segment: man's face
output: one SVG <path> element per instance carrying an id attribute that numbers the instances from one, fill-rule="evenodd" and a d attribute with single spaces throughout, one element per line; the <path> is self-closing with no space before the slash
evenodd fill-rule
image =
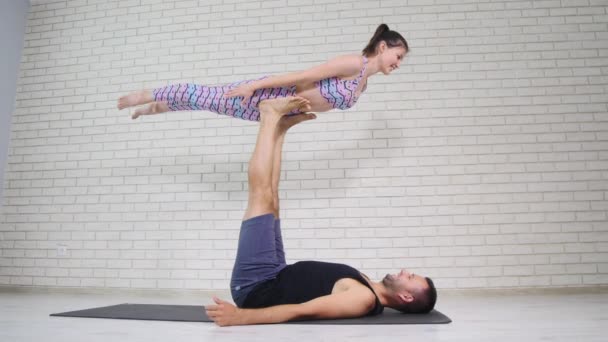
<path id="1" fill-rule="evenodd" d="M 388 274 L 382 279 L 382 283 L 389 289 L 399 294 L 409 294 L 413 296 L 418 293 L 424 291 L 428 286 L 427 282 L 425 278 L 417 274 L 411 273 L 404 269 L 402 269 L 399 273 L 395 274 Z"/>

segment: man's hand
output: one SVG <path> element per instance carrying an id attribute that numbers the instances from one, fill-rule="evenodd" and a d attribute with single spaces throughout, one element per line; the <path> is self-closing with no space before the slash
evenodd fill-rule
<path id="1" fill-rule="evenodd" d="M 206 312 L 208 317 L 212 319 L 217 325 L 222 326 L 238 325 L 243 324 L 242 319 L 241 310 L 232 304 L 222 300 L 215 296 L 212 298 L 217 305 L 209 305 L 205 306 Z"/>

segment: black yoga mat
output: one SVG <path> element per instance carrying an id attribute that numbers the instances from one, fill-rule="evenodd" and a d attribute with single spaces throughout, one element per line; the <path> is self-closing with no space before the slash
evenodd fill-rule
<path id="1" fill-rule="evenodd" d="M 207 316 L 203 306 L 175 305 L 132 304 L 121 304 L 117 305 L 76 311 L 52 314 L 50 316 L 76 317 L 122 319 L 147 320 L 174 321 L 199 322 L 213 322 Z M 383 314 L 374 316 L 349 319 L 323 320 L 293 321 L 286 323 L 301 324 L 341 324 L 350 325 L 373 324 L 441 324 L 450 323 L 451 319 L 438 311 L 434 310 L 427 314 L 404 314 L 400 312 L 389 308 L 385 308 Z"/>

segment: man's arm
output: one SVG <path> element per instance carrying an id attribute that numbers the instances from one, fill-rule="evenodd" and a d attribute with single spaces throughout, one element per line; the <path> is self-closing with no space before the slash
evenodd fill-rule
<path id="1" fill-rule="evenodd" d="M 242 325 L 272 323 L 278 323 L 300 319 L 324 319 L 351 318 L 363 316 L 372 309 L 375 303 L 374 296 L 368 288 L 356 288 L 342 292 L 323 296 L 301 304 L 295 304 L 279 305 L 271 307 L 258 309 L 242 309 L 234 307 L 233 305 L 215 298 L 214 299 L 218 305 L 207 306 L 207 314 L 217 324 L 221 326 L 232 325 Z"/>

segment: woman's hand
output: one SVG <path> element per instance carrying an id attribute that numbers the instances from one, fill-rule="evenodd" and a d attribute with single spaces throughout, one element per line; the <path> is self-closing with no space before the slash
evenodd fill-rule
<path id="1" fill-rule="evenodd" d="M 238 325 L 243 324 L 242 319 L 242 310 L 238 308 L 232 304 L 222 300 L 215 296 L 212 298 L 217 305 L 209 305 L 205 306 L 206 312 L 208 317 L 212 319 L 217 325 L 222 326 Z"/>
<path id="2" fill-rule="evenodd" d="M 241 105 L 245 106 L 246 104 L 253 95 L 253 94 L 256 89 L 249 84 L 244 84 L 240 86 L 230 90 L 224 96 L 228 98 L 237 97 L 243 97 L 243 100 L 241 101 Z"/>

